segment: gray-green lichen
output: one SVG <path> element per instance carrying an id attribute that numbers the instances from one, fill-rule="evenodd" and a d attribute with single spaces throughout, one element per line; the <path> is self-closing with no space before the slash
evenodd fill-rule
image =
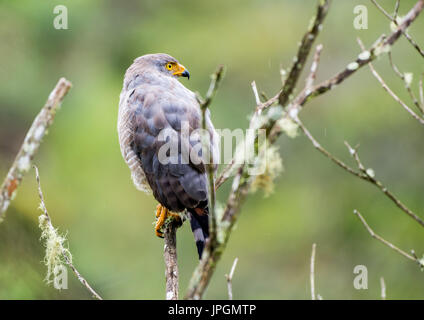
<path id="1" fill-rule="evenodd" d="M 266 197 L 270 195 L 274 190 L 274 181 L 284 170 L 282 159 L 280 155 L 277 147 L 271 146 L 266 150 L 265 155 L 260 156 L 258 165 L 262 173 L 254 177 L 252 183 L 251 188 L 251 192 L 255 192 L 259 189 L 263 189 Z"/>
<path id="2" fill-rule="evenodd" d="M 358 69 L 359 68 L 359 64 L 356 62 L 350 62 L 352 63 L 348 64 L 347 69 L 351 71 L 354 71 Z"/>
<path id="3" fill-rule="evenodd" d="M 405 84 L 408 88 L 412 84 L 413 78 L 413 73 L 409 72 L 405 72 L 407 73 L 404 73 L 404 78 Z"/>
<path id="4" fill-rule="evenodd" d="M 278 124 L 281 129 L 287 136 L 291 138 L 295 138 L 298 134 L 298 125 L 292 120 L 286 117 L 282 117 L 278 122 Z"/>
<path id="5" fill-rule="evenodd" d="M 44 240 L 45 252 L 44 262 L 47 268 L 47 273 L 45 279 L 45 281 L 49 284 L 53 282 L 52 277 L 54 273 L 55 268 L 64 264 L 64 260 L 63 256 L 66 255 L 71 263 L 72 259 L 72 256 L 69 249 L 65 248 L 64 245 L 66 241 L 66 237 L 59 234 L 57 230 L 52 226 L 48 217 L 44 214 L 39 216 L 39 226 L 42 231 L 41 240 Z"/>

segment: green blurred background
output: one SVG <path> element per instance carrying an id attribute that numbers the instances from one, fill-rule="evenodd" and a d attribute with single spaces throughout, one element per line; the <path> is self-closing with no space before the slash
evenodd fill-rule
<path id="1" fill-rule="evenodd" d="M 164 299 L 163 241 L 153 235 L 155 200 L 136 190 L 119 150 L 116 126 L 119 95 L 125 70 L 135 57 L 148 53 L 165 52 L 174 56 L 191 71 L 191 80 L 182 82 L 190 89 L 204 93 L 207 89 L 210 75 L 219 63 L 227 66 L 226 76 L 212 107 L 213 120 L 217 128 L 245 128 L 255 103 L 250 84 L 255 79 L 259 88 L 271 96 L 281 87 L 279 66 L 288 66 L 315 9 L 315 1 L 250 0 L 184 1 L 51 1 L 0 1 L 0 177 L 4 177 L 31 123 L 59 78 L 63 76 L 72 81 L 73 86 L 34 161 L 39 167 L 47 205 L 55 226 L 68 237 L 75 265 L 101 295 L 109 299 Z M 380 295 L 380 276 L 386 280 L 388 298 L 424 298 L 424 275 L 417 266 L 371 238 L 352 212 L 355 208 L 361 211 L 375 231 L 407 251 L 414 248 L 420 257 L 423 252 L 424 229 L 393 205 L 377 188 L 346 173 L 316 151 L 304 136 L 293 139 L 283 137 L 278 141 L 286 172 L 278 178 L 274 194 L 265 199 L 262 192 L 250 195 L 205 297 L 227 299 L 225 276 L 235 257 L 240 258 L 233 281 L 234 298 L 243 299 L 309 299 L 309 262 L 312 243 L 317 242 L 316 273 L 316 291 L 326 299 L 378 299 Z M 424 165 L 423 128 L 386 94 L 365 67 L 336 89 L 309 104 L 300 116 L 320 142 L 335 154 L 353 165 L 343 141 L 361 145 L 360 151 L 363 162 L 375 170 L 377 176 L 412 209 L 423 215 Z M 44 253 L 38 227 L 39 204 L 34 173 L 32 169 L 24 180 L 0 228 L 0 299 L 89 299 L 89 295 L 70 272 L 68 290 L 58 291 L 42 282 L 46 271 L 42 262 Z M 325 44 L 317 80 L 324 80 L 340 70 L 360 52 L 356 40 L 357 35 L 369 46 L 382 33 L 390 33 L 389 21 L 367 1 L 334 1 L 318 42 Z M 181 295 L 185 292 L 189 278 L 197 262 L 197 256 L 190 228 L 187 223 L 178 231 L 178 247 Z M 417 76 L 424 71 L 423 60 L 402 37 L 393 50 L 394 58 L 401 70 L 415 73 L 413 88 L 417 94 Z M 395 77 L 385 57 L 374 63 L 390 85 L 409 103 L 401 80 Z M 369 10 L 369 30 L 353 29 L 353 7 L 365 3 Z M 69 30 L 53 29 L 53 8 L 59 4 L 67 5 Z M 368 267 L 368 290 L 355 290 L 353 269 L 357 264 Z M 424 15 L 409 30 L 424 47 Z M 402 0 L 400 13 L 404 15 L 416 1 Z M 229 182 L 218 193 L 219 201 L 224 202 L 228 193 Z M 395 1 L 385 0 L 383 4 L 392 13 Z"/>

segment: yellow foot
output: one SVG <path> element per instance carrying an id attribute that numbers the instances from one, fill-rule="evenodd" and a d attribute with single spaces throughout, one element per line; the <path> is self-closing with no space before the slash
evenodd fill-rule
<path id="1" fill-rule="evenodd" d="M 177 214 L 170 211 L 166 208 L 160 204 L 157 205 L 156 217 L 157 219 L 155 227 L 155 233 L 157 237 L 163 238 L 163 233 L 161 230 L 166 220 L 169 216 L 174 217 L 174 218 L 179 220 L 180 218 L 181 217 Z"/>

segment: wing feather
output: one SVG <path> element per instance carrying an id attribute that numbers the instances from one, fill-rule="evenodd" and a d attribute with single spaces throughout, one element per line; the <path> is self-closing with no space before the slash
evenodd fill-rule
<path id="1" fill-rule="evenodd" d="M 132 146 L 132 151 L 138 156 L 142 170 L 155 197 L 161 204 L 174 211 L 181 211 L 185 208 L 195 208 L 201 204 L 207 204 L 208 193 L 207 180 L 205 172 L 205 167 L 202 161 L 193 161 L 192 157 L 188 158 L 188 163 L 182 161 L 182 149 L 181 138 L 182 126 L 184 122 L 188 123 L 189 133 L 201 127 L 201 116 L 197 102 L 193 97 L 187 100 L 187 96 L 180 97 L 172 91 L 165 91 L 159 86 L 142 84 L 137 86 L 128 98 L 127 102 L 129 109 L 133 110 L 133 118 L 134 134 Z M 170 130 L 178 138 L 171 143 L 178 143 L 178 154 L 173 163 L 161 163 L 158 156 L 160 148 L 168 141 L 161 141 L 160 133 L 162 129 Z M 188 147 L 190 153 L 197 143 L 201 143 L 199 138 L 191 138 Z"/>

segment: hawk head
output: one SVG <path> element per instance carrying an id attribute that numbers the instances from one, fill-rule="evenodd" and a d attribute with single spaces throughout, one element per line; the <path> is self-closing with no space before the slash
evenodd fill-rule
<path id="1" fill-rule="evenodd" d="M 132 72 L 139 72 L 141 71 L 146 74 L 151 73 L 154 75 L 158 75 L 167 76 L 175 78 L 182 77 L 186 77 L 189 79 L 190 75 L 187 69 L 182 65 L 174 58 L 170 55 L 161 53 L 151 54 L 144 55 L 135 59 L 133 65 L 131 66 Z"/>

